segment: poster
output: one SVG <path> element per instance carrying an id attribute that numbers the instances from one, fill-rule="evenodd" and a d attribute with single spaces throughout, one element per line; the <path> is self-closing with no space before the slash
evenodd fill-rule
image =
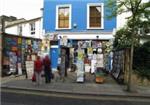
<path id="1" fill-rule="evenodd" d="M 28 79 L 32 79 L 32 76 L 34 72 L 34 61 L 26 61 L 26 67 L 27 77 Z"/>
<path id="2" fill-rule="evenodd" d="M 93 54 L 93 49 L 92 48 L 88 48 L 88 54 Z"/>
<path id="3" fill-rule="evenodd" d="M 13 51 L 17 51 L 18 48 L 15 46 L 14 46 L 10 49 Z"/>
<path id="4" fill-rule="evenodd" d="M 36 59 L 36 55 L 31 55 L 32 60 L 35 61 Z"/>
<path id="5" fill-rule="evenodd" d="M 28 40 L 27 44 L 28 42 L 28 45 L 31 45 L 31 40 Z"/>
<path id="6" fill-rule="evenodd" d="M 68 43 L 67 36 L 63 36 L 62 40 L 61 38 L 60 41 L 60 45 L 67 46 Z"/>
<path id="7" fill-rule="evenodd" d="M 81 49 L 79 49 L 78 52 L 78 60 L 83 60 L 84 56 L 84 51 Z"/>
<path id="8" fill-rule="evenodd" d="M 9 60 L 10 62 L 9 63 L 10 71 L 14 73 L 16 72 L 17 67 L 16 62 L 17 64 L 17 57 L 15 53 L 14 52 L 10 52 L 9 55 Z"/>
<path id="9" fill-rule="evenodd" d="M 18 44 L 21 44 L 22 42 L 21 38 L 18 38 Z"/>

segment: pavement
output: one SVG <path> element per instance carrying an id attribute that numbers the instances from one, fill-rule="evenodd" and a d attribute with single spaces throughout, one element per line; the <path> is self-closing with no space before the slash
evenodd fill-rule
<path id="1" fill-rule="evenodd" d="M 83 83 L 77 83 L 76 80 L 76 73 L 74 72 L 69 72 L 67 77 L 66 77 L 64 82 L 58 79 L 59 78 L 57 74 L 55 72 L 55 78 L 48 84 L 45 83 L 44 78 L 42 80 L 42 84 L 39 85 L 39 86 L 30 80 L 25 78 L 25 76 L 17 76 L 19 77 L 13 76 L 2 78 L 1 79 L 1 88 L 4 89 L 13 89 L 31 91 L 37 91 L 49 93 L 61 93 L 72 94 L 85 95 L 104 96 L 108 96 L 127 97 L 138 97 L 149 98 L 150 100 L 150 87 L 146 87 L 138 86 L 136 87 L 134 92 L 129 92 L 125 91 L 126 87 L 126 85 L 121 85 L 117 84 L 115 80 L 109 75 L 107 75 L 106 74 L 104 83 L 100 84 L 95 83 L 94 79 L 94 75 L 92 75 L 88 73 L 86 73 L 85 78 L 85 82 Z"/>

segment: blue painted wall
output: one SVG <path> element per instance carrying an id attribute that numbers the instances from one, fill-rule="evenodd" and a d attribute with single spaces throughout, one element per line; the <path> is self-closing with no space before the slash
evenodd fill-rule
<path id="1" fill-rule="evenodd" d="M 59 31 L 57 30 L 55 30 L 56 14 L 56 5 L 69 4 L 73 5 L 72 6 L 72 28 L 71 30 L 58 30 L 60 31 L 69 31 L 74 32 L 97 31 L 112 31 L 116 26 L 116 17 L 115 17 L 110 20 L 109 20 L 105 17 L 107 16 L 105 15 L 109 13 L 106 11 L 106 8 L 108 7 L 104 6 L 104 29 L 94 30 L 87 30 L 87 3 L 102 3 L 106 4 L 107 0 L 44 0 L 44 9 L 43 20 L 44 18 L 43 23 L 43 28 L 44 28 L 46 32 L 54 32 Z M 75 30 L 73 27 L 73 23 L 76 23 L 77 24 L 77 28 Z"/>

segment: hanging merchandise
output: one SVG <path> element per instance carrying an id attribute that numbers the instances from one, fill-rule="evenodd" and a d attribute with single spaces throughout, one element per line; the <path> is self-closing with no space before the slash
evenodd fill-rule
<path id="1" fill-rule="evenodd" d="M 22 68 L 21 63 L 19 63 L 17 64 L 18 70 L 18 75 L 22 75 Z"/>
<path id="2" fill-rule="evenodd" d="M 119 80 L 123 71 L 123 63 L 124 55 L 124 51 L 116 51 L 114 52 L 113 61 L 113 70 L 111 71 L 112 75 L 116 78 L 114 79 L 118 79 Z"/>
<path id="3" fill-rule="evenodd" d="M 83 60 L 84 56 L 84 51 L 82 50 L 78 50 L 78 60 Z"/>
<path id="4" fill-rule="evenodd" d="M 91 73 L 94 73 L 96 68 L 96 60 L 92 59 L 94 60 L 91 60 Z"/>
<path id="5" fill-rule="evenodd" d="M 77 63 L 77 82 L 84 82 L 84 62 L 82 60 L 78 60 Z"/>
<path id="6" fill-rule="evenodd" d="M 92 48 L 97 48 L 97 41 L 92 41 Z"/>
<path id="7" fill-rule="evenodd" d="M 84 61 L 85 67 L 85 72 L 90 72 L 91 67 L 90 66 L 90 59 L 89 61 L 88 57 L 85 57 Z"/>
<path id="8" fill-rule="evenodd" d="M 97 41 L 97 48 L 102 48 L 102 43 Z"/>
<path id="9" fill-rule="evenodd" d="M 84 51 L 80 48 L 78 48 L 78 54 L 77 67 L 77 82 L 84 82 L 84 63 L 83 59 L 84 55 Z"/>
<path id="10" fill-rule="evenodd" d="M 88 52 L 88 54 L 93 54 L 93 48 L 89 47 L 91 48 L 87 48 Z"/>
<path id="11" fill-rule="evenodd" d="M 96 67 L 99 67 L 104 68 L 104 59 L 103 54 L 97 54 L 97 63 Z"/>

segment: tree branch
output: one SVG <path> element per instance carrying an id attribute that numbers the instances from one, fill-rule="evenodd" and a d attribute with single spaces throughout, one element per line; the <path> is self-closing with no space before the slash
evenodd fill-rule
<path id="1" fill-rule="evenodd" d="M 131 8 L 126 5 L 126 3 L 120 0 L 117 0 L 121 3 L 123 3 L 123 4 L 127 9 L 131 10 Z"/>

